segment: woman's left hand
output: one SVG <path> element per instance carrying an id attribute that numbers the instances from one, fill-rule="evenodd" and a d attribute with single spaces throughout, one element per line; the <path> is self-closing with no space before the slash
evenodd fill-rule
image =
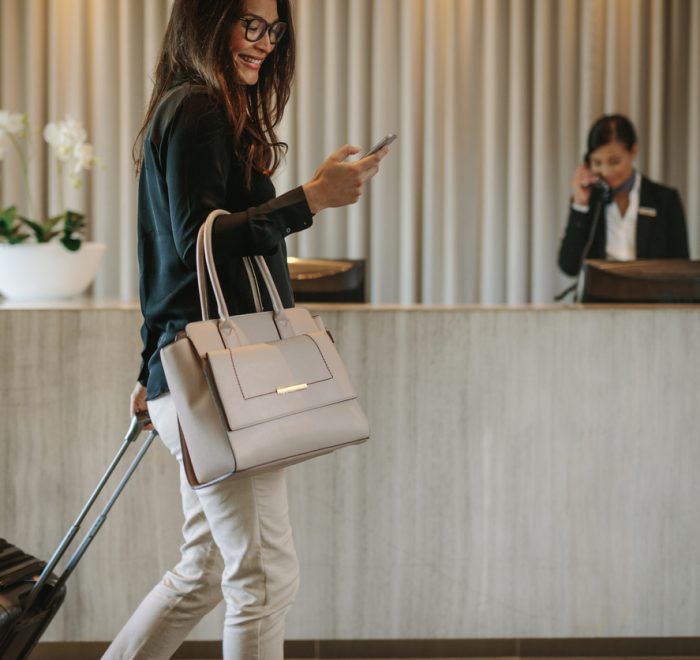
<path id="1" fill-rule="evenodd" d="M 363 187 L 366 181 L 378 173 L 380 161 L 389 153 L 389 146 L 384 147 L 374 154 L 352 162 L 346 162 L 346 158 L 359 152 L 359 148 L 351 145 L 345 145 L 329 156 L 321 165 L 311 181 L 303 185 L 308 204 L 314 215 L 325 208 L 345 206 L 357 202 L 363 191 Z"/>
<path id="2" fill-rule="evenodd" d="M 130 396 L 130 415 L 133 416 L 141 412 L 148 412 L 148 407 L 146 399 L 147 393 L 146 387 L 144 387 L 141 383 L 137 382 Z M 150 423 L 143 427 L 147 430 L 152 430 L 154 426 Z"/>

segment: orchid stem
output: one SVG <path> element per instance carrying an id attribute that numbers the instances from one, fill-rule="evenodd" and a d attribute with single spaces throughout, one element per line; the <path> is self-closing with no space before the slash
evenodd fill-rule
<path id="1" fill-rule="evenodd" d="M 57 164 L 58 182 L 57 180 L 58 191 L 59 213 L 63 212 L 65 210 L 64 201 L 63 178 L 63 164 L 60 159 L 56 159 Z"/>
<path id="2" fill-rule="evenodd" d="M 37 218 L 34 207 L 31 194 L 28 167 L 28 163 L 26 155 L 22 150 L 19 143 L 14 135 L 10 134 L 9 137 L 12 144 L 19 156 L 22 164 L 21 170 L 22 172 L 23 182 L 25 189 L 25 201 L 26 201 L 30 217 L 35 219 Z"/>

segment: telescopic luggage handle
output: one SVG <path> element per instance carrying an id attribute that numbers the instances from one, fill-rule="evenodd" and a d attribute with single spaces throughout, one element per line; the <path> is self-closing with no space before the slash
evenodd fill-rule
<path id="1" fill-rule="evenodd" d="M 144 429 L 151 421 L 146 411 L 133 415 L 129 428 L 119 449 L 77 518 L 66 534 L 39 576 L 25 605 L 27 611 L 39 596 L 47 580 L 77 534 L 82 523 L 109 479 L 129 447 L 139 436 Z M 109 512 L 157 435 L 157 430 L 152 430 L 147 437 L 136 456 L 132 461 L 110 498 L 70 559 L 66 567 L 54 586 L 54 592 L 64 584 L 75 568 L 104 522 Z"/>

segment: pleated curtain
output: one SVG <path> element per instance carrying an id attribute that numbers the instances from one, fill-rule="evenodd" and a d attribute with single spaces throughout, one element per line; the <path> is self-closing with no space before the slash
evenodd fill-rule
<path id="1" fill-rule="evenodd" d="M 319 213 L 312 229 L 288 239 L 289 252 L 298 256 L 362 258 L 367 259 L 370 300 L 377 303 L 548 303 L 569 281 L 557 271 L 556 254 L 567 216 L 570 177 L 582 156 L 589 124 L 602 113 L 623 112 L 636 123 L 640 140 L 639 170 L 679 189 L 686 207 L 693 257 L 700 257 L 700 3 L 696 0 L 295 0 L 295 12 L 299 51 L 294 92 L 280 131 L 290 148 L 287 161 L 275 180 L 280 192 L 310 179 L 325 156 L 347 141 L 365 147 L 386 133 L 397 132 L 400 138 L 358 205 Z M 150 92 L 151 75 L 171 4 L 168 0 L 0 0 L 0 109 L 27 112 L 36 129 L 67 114 L 83 122 L 102 162 L 80 191 L 65 190 L 70 207 L 88 212 L 93 238 L 108 244 L 106 260 L 95 287 L 97 294 L 129 301 L 137 296 L 135 232 L 136 185 L 130 151 Z M 35 135 L 30 174 L 34 199 L 44 212 L 56 211 L 58 184 L 47 159 L 47 149 Z M 3 200 L 19 200 L 20 176 L 9 154 L 3 166 Z"/>

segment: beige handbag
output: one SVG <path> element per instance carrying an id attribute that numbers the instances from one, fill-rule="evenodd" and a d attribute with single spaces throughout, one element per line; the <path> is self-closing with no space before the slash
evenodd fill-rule
<path id="1" fill-rule="evenodd" d="M 369 438 L 368 421 L 360 406 L 344 365 L 320 318 L 303 308 L 284 309 L 265 259 L 254 257 L 272 301 L 273 312 L 261 312 L 260 297 L 252 265 L 246 256 L 244 261 L 256 304 L 257 313 L 229 316 L 213 258 L 212 229 L 216 217 L 227 212 L 219 210 L 211 213 L 199 231 L 197 246 L 197 273 L 203 321 L 187 324 L 184 336 L 162 349 L 161 356 L 167 382 L 173 398 L 179 421 L 184 463 L 189 482 L 195 488 L 207 486 L 223 479 L 288 465 L 330 452 L 346 445 L 364 442 Z M 219 319 L 209 319 L 206 291 L 207 272 L 212 285 L 218 307 Z"/>

